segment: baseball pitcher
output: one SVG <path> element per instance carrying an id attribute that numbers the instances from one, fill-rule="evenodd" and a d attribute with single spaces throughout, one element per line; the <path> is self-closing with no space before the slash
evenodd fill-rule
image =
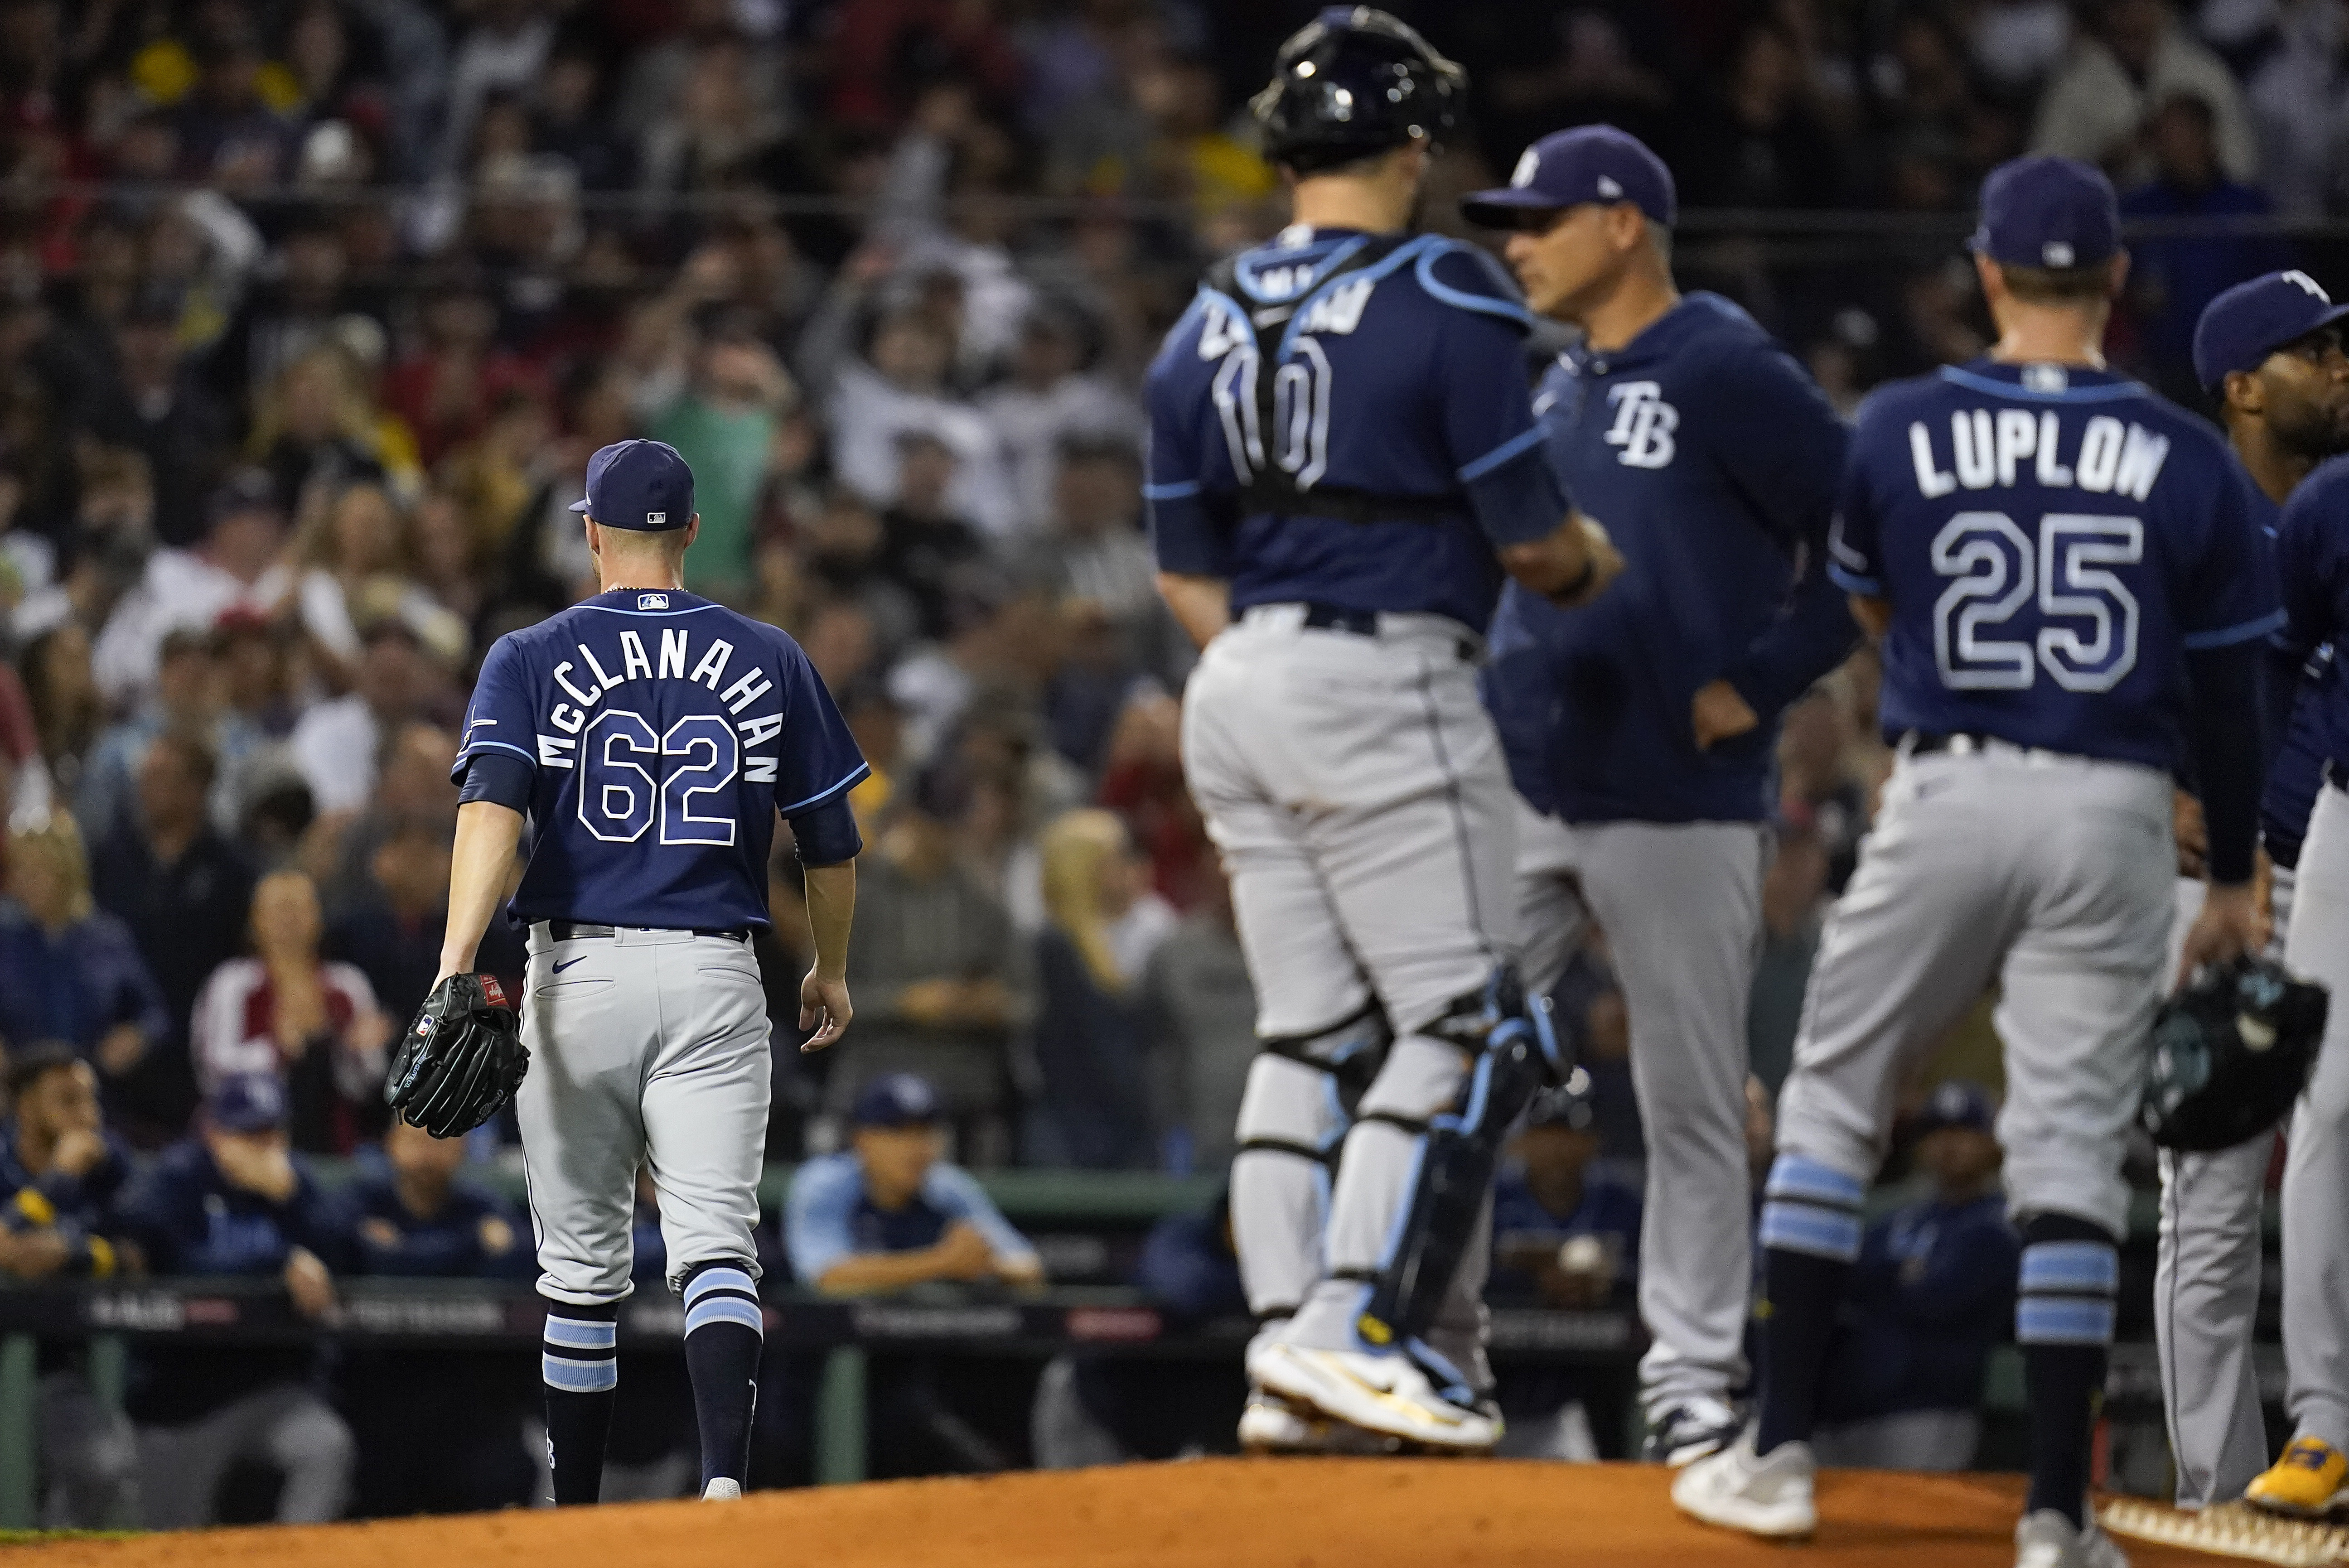
<path id="1" fill-rule="evenodd" d="M 1450 1449 L 1487 1449 L 1500 1437 L 1483 1354 L 1484 1223 L 1498 1143 L 1541 1081 L 1559 1071 L 1546 1013 L 1516 983 L 1513 801 L 1499 745 L 1474 680 L 1503 572 L 1565 604 L 1587 603 L 1620 565 L 1601 534 L 1575 517 L 1540 450 L 1522 353 L 1528 321 L 1512 286 L 1478 251 L 1407 229 L 1434 147 L 1452 128 L 1465 79 L 1409 28 L 1371 7 L 1332 7 L 1287 42 L 1256 110 L 1295 193 L 1295 224 L 1212 271 L 1152 367 L 1149 500 L 1163 593 L 1205 653 L 1188 685 L 1182 741 L 1188 783 L 1228 868 L 1264 1042 L 1243 1096 L 1232 1181 L 1235 1233 L 1250 1305 L 1262 1325 L 1247 1360 L 1256 1391 L 1240 1429 L 1250 1448 L 1344 1447 L 1346 1427 Z"/>
<path id="2" fill-rule="evenodd" d="M 2210 889 L 2183 947 L 2187 966 L 2237 957 L 2257 940 L 2251 886 L 2260 786 L 2258 664 L 2278 617 L 2271 563 L 2230 454 L 2209 426 L 2102 366 L 2102 332 L 2127 271 L 2113 191 L 2102 173 L 2069 159 L 2027 158 L 2000 167 L 1986 182 L 1973 250 L 1999 338 L 1987 357 L 1879 389 L 1860 412 L 1831 546 L 1831 568 L 1884 653 L 1883 717 L 1899 758 L 1857 872 L 1825 930 L 1781 1112 L 1779 1153 L 1764 1189 L 1760 1418 L 1737 1444 L 1680 1472 L 1673 1500 L 1694 1517 L 1768 1536 L 1808 1533 L 1816 1522 L 1810 1445 L 1822 1363 L 1903 1078 L 1994 980 L 2009 1090 L 1998 1120 L 2010 1210 L 2023 1240 L 2016 1314 L 2032 1432 L 2029 1492 L 2016 1532 L 2018 1568 L 2115 1568 L 2126 1560 L 2085 1511 L 2094 1414 L 2104 1383 L 2129 1198 L 2121 1162 L 2150 1061 L 2150 1026 L 2163 990 L 2174 877 L 2172 779 L 2190 755 L 2207 820 Z"/>
<path id="3" fill-rule="evenodd" d="M 581 511 L 604 591 L 565 612 L 498 640 L 481 669 L 454 776 L 462 787 L 440 983 L 420 1025 L 481 1008 L 472 958 L 527 832 L 527 866 L 509 912 L 530 933 L 520 1036 L 530 1059 L 516 1099 L 546 1315 L 542 1367 L 556 1502 L 596 1501 L 615 1393 L 616 1305 L 629 1294 L 634 1177 L 647 1163 L 657 1191 L 671 1288 L 682 1295 L 707 1500 L 740 1496 L 764 1326 L 752 1237 L 770 1097 L 769 1023 L 750 936 L 769 923 L 766 872 L 778 814 L 791 822 L 805 876 L 816 958 L 800 993 L 809 1050 L 833 1044 L 852 1016 L 844 974 L 860 839 L 844 796 L 868 771 L 826 689 L 792 637 L 682 591 L 681 563 L 698 531 L 692 474 L 674 448 L 636 439 L 604 448 L 591 460 Z M 411 1040 L 394 1073 L 394 1099 L 431 1042 Z"/>

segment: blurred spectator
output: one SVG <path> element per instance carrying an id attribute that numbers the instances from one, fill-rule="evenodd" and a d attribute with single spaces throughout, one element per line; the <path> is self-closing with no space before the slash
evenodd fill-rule
<path id="1" fill-rule="evenodd" d="M 271 478 L 277 505 L 285 514 L 303 520 L 350 484 L 384 481 L 388 472 L 378 450 L 374 411 L 348 356 L 337 346 L 326 343 L 289 363 L 273 378 L 256 403 L 253 429 L 247 442 L 247 455 Z"/>
<path id="2" fill-rule="evenodd" d="M 138 1251 L 123 1243 L 116 1221 L 116 1203 L 130 1169 L 128 1154 L 102 1126 L 96 1075 L 67 1046 L 36 1044 L 14 1055 L 6 1076 L 12 1113 L 0 1140 L 0 1272 L 18 1281 L 109 1278 L 138 1267 Z M 134 1496 L 137 1451 L 129 1422 L 100 1398 L 89 1380 L 86 1346 L 42 1344 L 35 1412 L 41 1491 L 40 1522 L 47 1528 L 103 1529 L 120 1525 Z"/>
<path id="3" fill-rule="evenodd" d="M 750 583 L 758 514 L 780 421 L 789 414 L 798 393 L 771 350 L 748 338 L 719 338 L 701 349 L 690 389 L 651 421 L 651 435 L 674 446 L 693 469 L 695 500 L 702 523 L 696 549 L 687 556 L 688 585 L 698 593 L 731 600 L 743 596 Z"/>
<path id="4" fill-rule="evenodd" d="M 212 972 L 237 955 L 252 900 L 254 872 L 237 847 L 221 834 L 205 814 L 214 766 L 212 752 L 201 738 L 169 728 L 150 740 L 137 765 L 136 807 L 120 817 L 92 855 L 92 891 L 98 903 L 126 923 L 161 995 L 169 1027 L 149 1054 L 119 1084 L 119 1094 L 145 1141 L 160 1142 L 183 1127 L 198 1099 L 188 1034 L 197 998 Z"/>
<path id="5" fill-rule="evenodd" d="M 143 294 L 114 332 L 109 373 L 98 379 L 87 394 L 79 420 L 98 440 L 139 451 L 145 458 L 154 488 L 153 533 L 162 545 L 182 548 L 196 544 L 204 531 L 204 502 L 228 455 L 233 423 L 227 412 L 183 360 L 177 302 L 150 292 Z"/>
<path id="6" fill-rule="evenodd" d="M 987 551 L 970 522 L 952 511 L 952 489 L 958 460 L 952 448 L 934 432 L 916 428 L 902 430 L 897 438 L 898 469 L 893 501 L 883 513 L 883 563 L 891 579 L 910 595 L 917 607 L 922 634 L 936 639 L 948 634 L 948 600 L 967 570 L 986 558 Z"/>
<path id="7" fill-rule="evenodd" d="M 1751 1069 L 1774 1096 L 1790 1071 L 1809 978 L 1826 918 L 1832 865 L 1826 838 L 1814 824 L 1789 814 L 1782 819 L 1776 830 L 1776 851 L 1764 879 L 1762 890 L 1763 941 L 1752 984 L 1747 1030 Z"/>
<path id="8" fill-rule="evenodd" d="M 91 1061 L 109 1086 L 132 1071 L 170 1034 L 164 999 L 123 921 L 94 906 L 87 851 L 72 818 L 57 811 L 42 828 L 12 830 L 8 837 L 6 898 L 0 901 L 0 1040 L 19 1046 L 47 1039 L 66 1042 Z"/>
<path id="9" fill-rule="evenodd" d="M 1989 1096 L 1978 1086 L 1952 1079 L 1935 1089 L 1915 1123 L 1917 1165 L 1932 1179 L 1932 1194 L 1869 1223 L 1837 1325 L 1821 1398 L 1818 1445 L 1824 1463 L 1922 1470 L 1956 1470 L 1971 1465 L 1980 1439 L 1985 1372 L 1989 1351 L 2009 1336 L 2020 1247 L 1996 1182 L 2001 1156 Z"/>
<path id="10" fill-rule="evenodd" d="M 857 1001 L 858 1049 L 833 1065 L 827 1099 L 834 1114 L 848 1110 L 863 1085 L 885 1075 L 916 1072 L 936 1088 L 944 1119 L 956 1129 L 959 1156 L 973 1163 L 1004 1163 L 1010 1155 L 1009 1040 L 1027 1016 L 1030 967 L 1007 914 L 956 864 L 953 830 L 934 784 L 929 801 L 896 803 L 860 867 L 857 939 L 851 948 L 849 979 Z"/>
<path id="11" fill-rule="evenodd" d="M 160 549 L 145 557 L 129 585 L 103 617 L 92 658 L 98 686 L 113 702 L 133 701 L 153 678 L 163 638 L 175 627 L 210 628 L 224 614 L 245 611 L 267 616 L 285 592 L 291 576 L 278 562 L 284 520 L 269 477 L 256 469 L 243 469 L 231 476 L 210 500 L 208 527 L 201 544 L 191 550 Z"/>
<path id="12" fill-rule="evenodd" d="M 1046 829 L 1040 843 L 1047 926 L 1038 938 L 1039 1008 L 1031 1045 L 1041 1081 L 1041 1102 L 1056 1162 L 1096 1170 L 1155 1166 L 1160 1147 L 1151 1118 L 1143 1024 L 1131 989 L 1177 921 L 1172 908 L 1147 889 L 1146 872 L 1123 825 L 1111 811 L 1087 809 L 1064 814 Z"/>
<path id="13" fill-rule="evenodd" d="M 1778 749 L 1780 815 L 1816 835 L 1827 858 L 1826 888 L 1838 895 L 1856 868 L 1860 842 L 1868 830 L 1870 814 L 1868 789 L 1852 772 L 1853 727 L 1833 686 L 1825 683 L 1790 707 L 1785 715 Z"/>
<path id="14" fill-rule="evenodd" d="M 874 505 L 885 506 L 896 500 L 902 464 L 900 439 L 909 430 L 925 432 L 947 447 L 955 462 L 943 507 L 993 536 L 1015 527 L 1017 504 L 989 424 L 976 409 L 949 394 L 947 380 L 955 350 L 954 335 L 927 313 L 907 306 L 883 316 L 872 330 L 867 358 L 843 365 L 830 396 L 833 432 L 832 462 L 835 475 Z"/>
<path id="15" fill-rule="evenodd" d="M 1227 882 L 1219 874 L 1203 879 L 1201 902 L 1157 944 L 1141 975 L 1138 999 L 1150 1065 L 1154 1122 L 1161 1130 L 1164 1162 L 1174 1173 L 1220 1172 L 1235 1154 L 1237 1112 L 1248 1069 L 1258 1047 L 1253 988 L 1236 929 Z"/>
<path id="16" fill-rule="evenodd" d="M 264 877 L 254 889 L 249 921 L 254 957 L 232 959 L 212 974 L 197 1000 L 191 1031 L 197 1080 L 209 1093 L 233 1078 L 266 1077 L 282 1085 L 285 1127 L 293 1146 L 306 1152 L 347 1153 L 383 1126 L 388 1117 L 380 1100 L 388 1039 L 396 1026 L 381 1012 L 366 976 L 352 965 L 321 961 L 323 921 L 314 883 L 300 872 L 279 871 Z"/>
<path id="17" fill-rule="evenodd" d="M 2231 181 L 2250 180 L 2256 170 L 2256 150 L 2238 87 L 2222 62 L 2190 36 L 2172 13 L 2168 0 L 2102 0 L 2093 10 L 2090 32 L 2075 41 L 2069 58 L 2050 83 L 2040 103 L 2033 138 L 2033 150 L 2104 165 L 2125 183 L 2145 180 L 2154 171 L 2148 133 L 2155 110 L 2176 96 L 2197 97 L 2210 108 L 2218 165 Z"/>
<path id="18" fill-rule="evenodd" d="M 1796 42 L 1773 21 L 1750 24 L 1736 45 L 1722 92 L 1692 147 L 1697 152 L 1685 190 L 1691 202 L 1736 208 L 1802 208 L 1831 205 L 1842 193 L 1842 142 L 1811 101 Z"/>
<path id="19" fill-rule="evenodd" d="M 308 707 L 288 738 L 292 757 L 320 812 L 354 812 L 365 807 L 375 789 L 381 749 L 408 719 L 419 714 L 430 694 L 430 665 L 415 631 L 395 616 L 370 623 L 360 634 L 361 650 L 351 694 Z"/>
<path id="20" fill-rule="evenodd" d="M 363 973 L 385 1017 L 397 1026 L 416 1016 L 438 977 L 450 883 L 453 826 L 445 816 L 417 814 L 396 820 L 367 858 L 367 875 L 357 898 L 331 921 L 326 947 Z M 525 954 L 517 932 L 501 916 L 493 919 L 477 954 L 475 969 L 507 980 L 511 993 L 520 995 Z"/>
<path id="21" fill-rule="evenodd" d="M 1142 417 L 1129 391 L 1086 365 L 1095 353 L 1092 325 L 1063 304 L 1041 302 L 1028 312 L 1011 361 L 1009 377 L 977 397 L 977 407 L 991 427 L 1008 466 L 1016 506 L 1016 528 L 1021 534 L 1038 528 L 1052 516 L 1064 443 L 1081 438 L 1137 439 L 1143 428 Z"/>
<path id="22" fill-rule="evenodd" d="M 349 1492 L 355 1449 L 349 1429 L 314 1387 L 317 1353 L 311 1347 L 173 1346 L 137 1356 L 128 1411 L 138 1427 L 141 1520 L 149 1530 L 185 1529 L 212 1522 L 222 1480 L 238 1461 L 261 1463 L 283 1474 L 275 1517 L 284 1522 L 316 1522 L 339 1518 Z M 122 1203 L 122 1222 L 157 1274 L 235 1276 L 282 1281 L 297 1315 L 322 1321 L 336 1308 L 336 1286 L 320 1253 L 332 1248 L 331 1215 L 306 1168 L 289 1151 L 285 1093 L 273 1075 L 244 1073 L 215 1084 L 192 1135 L 167 1150 L 134 1181 Z"/>
<path id="23" fill-rule="evenodd" d="M 2214 234 L 2152 234 L 2133 242 L 2128 298 L 2139 316 L 2155 385 L 2189 407 L 2197 406 L 2201 388 L 2192 365 L 2192 337 L 2204 307 L 2227 287 L 2292 264 L 2292 248 L 2273 235 L 2222 232 Z M 2271 216 L 2273 207 L 2261 191 L 2226 176 L 2220 168 L 2214 114 L 2207 99 L 2181 93 L 2165 100 L 2156 109 L 2147 133 L 2157 172 L 2152 181 L 2121 197 L 2124 218 L 2160 221 L 2205 218 L 2221 222 Z"/>
<path id="24" fill-rule="evenodd" d="M 36 634 L 25 643 L 19 662 L 23 686 L 46 771 L 54 789 L 67 799 L 78 785 L 85 759 L 98 737 L 103 708 L 92 669 L 90 639 L 79 624 L 67 620 Z"/>
<path id="25" fill-rule="evenodd" d="M 1189 643 L 1175 628 L 1156 592 L 1155 562 L 1143 527 L 1140 507 L 1141 470 L 1134 446 L 1123 437 L 1073 436 L 1060 442 L 1050 526 L 1026 552 L 1028 571 L 1058 594 L 1092 601 L 1109 616 L 1127 667 L 1149 674 L 1176 687 L 1190 665 Z"/>
<path id="26" fill-rule="evenodd" d="M 934 1284 L 1039 1285 L 1043 1278 L 1042 1264 L 1032 1246 L 1006 1221 L 971 1175 L 942 1159 L 944 1106 L 926 1082 L 912 1074 L 892 1073 L 870 1080 L 854 1100 L 852 1149 L 803 1164 L 794 1176 L 784 1222 L 784 1242 L 793 1274 L 802 1285 L 831 1295 L 874 1295 Z M 985 1472 L 1008 1468 L 1008 1457 L 956 1406 L 944 1368 L 929 1358 L 914 1358 L 874 1367 L 868 1389 L 869 1442 L 881 1470 L 887 1473 Z"/>
<path id="27" fill-rule="evenodd" d="M 340 1408 L 348 1412 L 357 1445 L 357 1511 L 367 1517 L 471 1511 L 516 1505 L 528 1498 L 536 1469 L 523 1445 L 522 1414 L 532 1390 L 508 1354 L 428 1348 L 377 1348 L 347 1355 L 340 1370 Z M 381 1166 L 367 1170 L 333 1199 L 331 1222 L 339 1260 L 347 1273 L 372 1276 L 455 1280 L 522 1279 L 535 1275 L 531 1250 L 508 1205 L 460 1174 L 469 1151 L 466 1140 L 440 1140 L 396 1119 L 384 1136 Z"/>
<path id="28" fill-rule="evenodd" d="M 137 769 L 152 740 L 168 727 L 200 736 L 208 729 L 218 701 L 211 638 L 204 631 L 184 626 L 166 634 L 160 648 L 153 688 L 135 709 L 102 731 L 85 758 L 73 808 L 78 822 L 93 841 L 103 841 L 134 808 Z"/>

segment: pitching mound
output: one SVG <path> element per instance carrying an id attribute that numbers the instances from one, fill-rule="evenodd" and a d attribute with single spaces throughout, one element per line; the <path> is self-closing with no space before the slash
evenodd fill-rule
<path id="1" fill-rule="evenodd" d="M 816 1568 L 1554 1568 L 1565 1563 L 1611 1568 L 1682 1568 L 1688 1564 L 1848 1564 L 1857 1568 L 2008 1568 L 2017 1480 L 1844 1472 L 1821 1481 L 1822 1532 L 1806 1546 L 1772 1547 L 1685 1522 L 1668 1503 L 1666 1472 L 1655 1468 L 1466 1461 L 1227 1460 L 870 1485 L 757 1495 L 735 1505 L 665 1504 L 306 1528 L 224 1531 L 109 1542 L 63 1542 L 0 1553 L 32 1568 L 744 1568 L 746 1564 L 807 1564 Z M 2215 1559 L 2132 1542 L 2137 1568 L 2178 1568 Z"/>

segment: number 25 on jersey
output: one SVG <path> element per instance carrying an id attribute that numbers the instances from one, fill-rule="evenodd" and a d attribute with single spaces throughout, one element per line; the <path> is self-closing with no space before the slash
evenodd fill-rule
<path id="1" fill-rule="evenodd" d="M 2140 603 L 2116 567 L 2134 567 L 2144 560 L 2144 525 L 2139 518 L 2050 512 L 2039 518 L 2035 538 L 2004 511 L 1972 511 L 1952 516 L 1931 541 L 1930 562 L 1936 573 L 1951 581 L 1936 600 L 1933 621 L 1936 660 L 1940 679 L 1951 690 L 2030 689 L 2042 671 L 2064 690 L 2108 692 L 2136 666 Z"/>

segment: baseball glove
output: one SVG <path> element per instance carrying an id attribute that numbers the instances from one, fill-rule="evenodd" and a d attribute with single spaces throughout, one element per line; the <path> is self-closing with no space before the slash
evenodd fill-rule
<path id="1" fill-rule="evenodd" d="M 2186 989 L 2164 1006 L 2154 1023 L 2150 1075 L 2139 1112 L 2139 1122 L 2158 1145 L 2179 1150 L 2205 1151 L 2229 1148 L 2271 1128 L 2287 1112 L 2307 1082 L 2323 1032 L 2330 997 L 2323 987 L 2294 980 L 2273 963 L 2246 958 L 2199 971 Z"/>
<path id="2" fill-rule="evenodd" d="M 494 976 L 460 973 L 443 979 L 428 998 L 402 1039 L 387 1083 L 386 1099 L 404 1120 L 439 1138 L 457 1138 L 483 1124 L 509 1101 L 524 1078 L 530 1060 L 514 1015 Z"/>

